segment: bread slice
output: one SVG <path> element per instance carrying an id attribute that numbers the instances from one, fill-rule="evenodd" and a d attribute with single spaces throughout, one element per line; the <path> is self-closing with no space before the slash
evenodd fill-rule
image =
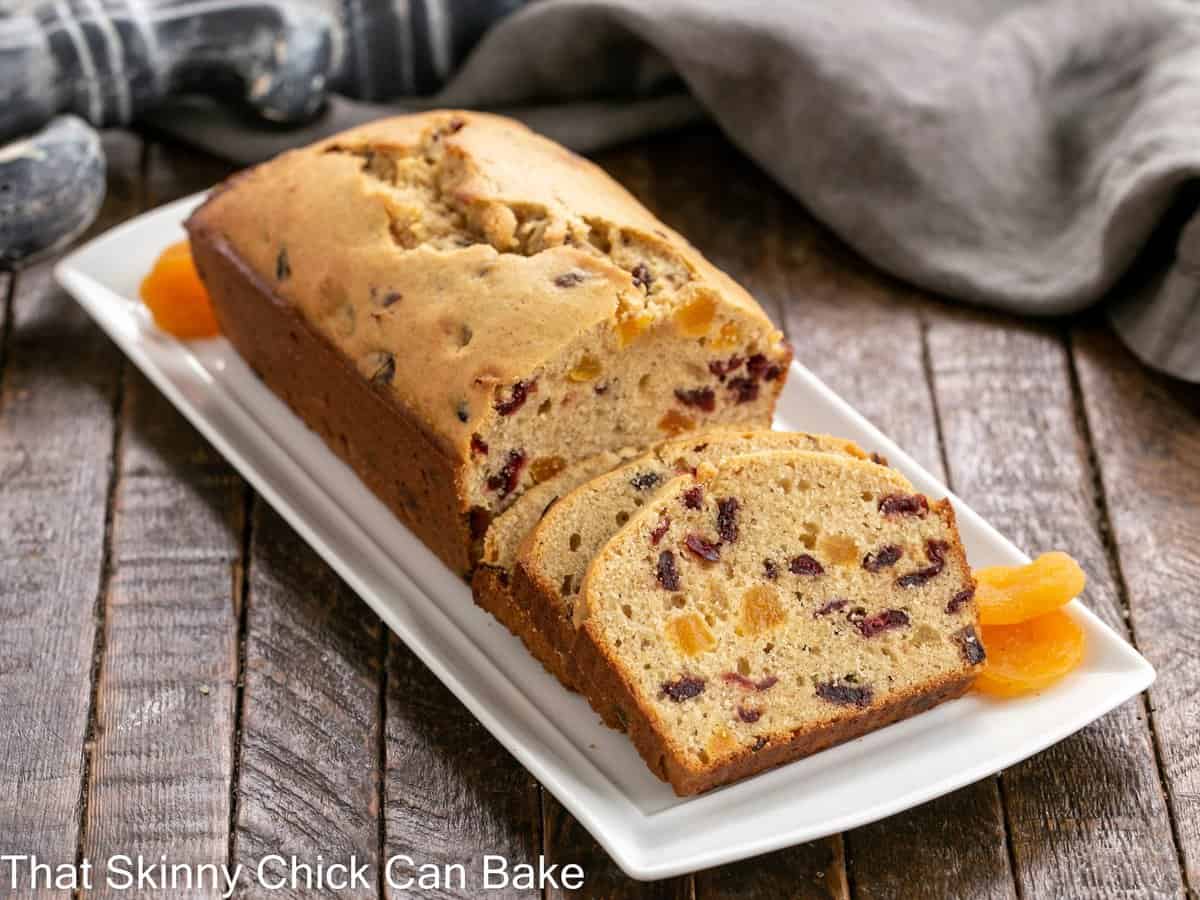
<path id="1" fill-rule="evenodd" d="M 530 488 L 492 522 L 484 538 L 481 557 L 472 578 L 472 592 L 477 604 L 492 615 L 525 643 L 531 654 L 567 686 L 568 676 L 561 663 L 562 658 L 540 631 L 535 628 L 527 609 L 516 602 L 511 589 L 511 574 L 521 543 L 551 505 L 580 485 L 614 468 L 629 458 L 639 455 L 637 450 L 624 450 L 597 454 L 571 466 L 549 479 Z"/>
<path id="2" fill-rule="evenodd" d="M 624 723 L 648 766 L 681 794 L 696 793 L 817 751 L 923 710 L 966 691 L 984 657 L 976 632 L 973 582 L 948 501 L 929 502 L 893 469 L 829 453 L 771 451 L 730 458 L 673 480 L 638 511 L 590 562 L 580 592 L 587 610 L 579 635 L 581 678 L 594 705 L 612 707 L 611 717 Z"/>
<path id="3" fill-rule="evenodd" d="M 521 545 L 512 575 L 512 602 L 530 615 L 533 628 L 556 649 L 561 659 L 547 665 L 570 687 L 578 681 L 572 666 L 576 626 L 585 614 L 579 603 L 579 591 L 588 563 L 610 537 L 674 475 L 727 456 L 768 449 L 819 450 L 866 459 L 866 455 L 853 441 L 829 436 L 782 432 L 717 429 L 661 443 L 650 451 L 586 483 L 550 507 Z"/>
<path id="4" fill-rule="evenodd" d="M 751 296 L 656 218 L 600 168 L 511 120 L 478 112 L 438 111 L 376 121 L 283 155 L 233 178 L 217 189 L 186 223 L 197 263 L 223 333 L 254 370 L 348 463 L 383 501 L 456 572 L 472 570 L 487 523 L 526 490 L 576 461 L 624 446 L 644 446 L 678 433 L 718 424 L 767 428 L 792 355 L 782 335 Z"/>

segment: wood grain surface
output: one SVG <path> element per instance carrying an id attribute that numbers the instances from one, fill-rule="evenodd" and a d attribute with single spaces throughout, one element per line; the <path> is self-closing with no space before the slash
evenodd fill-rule
<path id="1" fill-rule="evenodd" d="M 484 852 L 523 862 L 580 863 L 588 874 L 582 891 L 498 891 L 488 896 L 632 898 L 1081 898 L 1186 896 L 1200 877 L 1200 672 L 1194 648 L 1200 637 L 1200 389 L 1154 375 L 1134 360 L 1097 316 L 1038 325 L 951 305 L 890 280 L 856 257 L 712 130 L 694 130 L 606 152 L 599 161 L 663 218 L 754 292 L 787 333 L 802 361 L 1026 550 L 1068 549 L 1090 573 L 1085 602 L 1147 654 L 1161 674 L 1150 694 L 1021 765 L 905 814 L 848 833 L 685 877 L 647 884 L 627 879 L 572 817 L 524 771 L 290 529 L 246 487 L 50 281 L 50 260 L 0 282 L 0 670 L 0 852 L 30 852 L 58 862 L 116 852 L 170 852 L 175 860 L 257 863 L 269 854 L 372 864 L 374 881 L 338 896 L 401 898 L 383 883 L 381 861 L 404 853 L 419 863 L 467 863 L 467 887 L 442 886 L 418 896 L 478 897 Z M 99 228 L 223 178 L 229 166 L 191 150 L 110 134 L 110 192 Z M 302 888 L 290 891 L 243 890 L 238 896 L 319 896 Z"/>
<path id="2" fill-rule="evenodd" d="M 228 853 L 238 667 L 237 646 L 242 587 L 245 486 L 232 469 L 134 368 L 125 364 L 113 492 L 109 584 L 103 602 L 104 635 L 99 647 L 94 707 L 96 724 L 86 802 L 84 855 L 94 860 L 122 854 L 157 860 L 163 854 L 184 863 L 226 863 Z M 194 175 L 177 179 L 161 164 L 162 152 L 152 147 L 143 155 L 139 205 L 150 208 L 195 188 Z M 127 896 L 99 881 L 95 897 Z M 220 896 L 210 882 L 195 896 Z"/>
<path id="3" fill-rule="evenodd" d="M 273 884 L 290 877 L 290 857 L 314 867 L 317 862 L 346 863 L 352 856 L 378 874 L 381 844 L 379 791 L 384 630 L 381 622 L 269 507 L 256 500 L 252 518 L 244 632 L 242 689 L 234 798 L 236 822 L 232 860 L 254 870 L 261 866 Z M 319 895 L 304 881 L 276 890 L 254 883 L 240 897 L 307 897 Z M 359 884 L 337 894 L 344 897 L 378 897 L 377 877 L 365 889 Z"/>
<path id="4" fill-rule="evenodd" d="M 541 799 L 539 785 L 398 639 L 392 638 L 388 666 L 385 801 L 386 857 L 405 856 L 417 864 L 462 865 L 464 890 L 444 885 L 421 892 L 424 897 L 456 897 L 482 891 L 481 868 L 484 854 L 499 855 L 511 861 L 536 861 L 542 846 Z M 493 888 L 485 896 L 501 898 L 539 897 L 541 891 Z M 393 867 L 397 880 L 421 875 L 402 859 Z M 388 891 L 388 896 L 403 897 L 403 891 Z"/>
<path id="5" fill-rule="evenodd" d="M 52 258 L 18 275 L 5 329 L 4 368 L 0 373 L 0 609 L 4 610 L 0 641 L 0 844 L 4 852 L 31 853 L 56 862 L 74 862 L 79 853 L 86 792 L 85 775 L 93 741 L 94 652 L 103 627 L 103 596 L 107 585 L 108 526 L 122 358 L 81 309 L 51 282 Z M 124 134 L 105 139 L 110 171 L 108 196 L 92 234 L 138 212 L 140 141 Z"/>
<path id="6" fill-rule="evenodd" d="M 1200 602 L 1196 602 L 1200 577 L 1200 388 L 1149 372 L 1135 362 L 1106 327 L 1092 320 L 1076 328 L 1071 345 L 1082 396 L 1083 419 L 1092 437 L 1091 446 L 1099 476 L 1099 497 L 1128 609 L 1132 639 L 1158 670 L 1158 679 L 1149 692 L 1150 719 L 1180 864 L 1193 892 L 1200 883 L 1200 727 L 1200 660 Z M 1171 849 L 1163 839 L 1161 856 Z"/>
<path id="7" fill-rule="evenodd" d="M 122 405 L 112 526 L 111 575 L 104 599 L 104 634 L 96 692 L 96 724 L 90 771 L 84 851 L 89 859 L 106 859 L 116 853 L 157 859 L 163 854 L 185 863 L 224 863 L 228 852 L 240 584 L 244 493 L 240 482 L 218 454 L 205 444 L 156 390 L 138 374 L 129 371 Z M 99 884 L 96 897 L 120 897 L 127 893 Z"/>

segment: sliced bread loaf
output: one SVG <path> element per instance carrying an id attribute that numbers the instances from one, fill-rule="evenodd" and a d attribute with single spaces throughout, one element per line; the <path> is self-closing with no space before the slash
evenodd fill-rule
<path id="1" fill-rule="evenodd" d="M 533 628 L 556 648 L 561 659 L 546 665 L 569 686 L 576 687 L 572 656 L 576 626 L 584 614 L 579 605 L 579 590 L 588 564 L 601 547 L 674 476 L 731 455 L 770 449 L 817 450 L 866 459 L 866 454 L 850 440 L 828 436 L 799 433 L 721 429 L 663 442 L 650 451 L 586 483 L 560 499 L 542 516 L 521 546 L 511 580 L 512 602 L 530 615 Z"/>
<path id="2" fill-rule="evenodd" d="M 530 488 L 492 522 L 484 538 L 481 559 L 472 577 L 472 593 L 477 604 L 491 614 L 524 642 L 531 654 L 569 688 L 568 677 L 561 663 L 561 657 L 540 631 L 535 628 L 527 609 L 515 601 L 511 587 L 511 573 L 521 543 L 552 504 L 582 484 L 613 469 L 627 459 L 639 454 L 631 449 L 597 454 L 566 468 L 549 479 Z"/>
<path id="3" fill-rule="evenodd" d="M 624 724 L 649 767 L 682 794 L 692 794 L 803 756 L 921 711 L 966 691 L 984 656 L 975 629 L 974 586 L 948 501 L 930 502 L 894 470 L 843 455 L 772 450 L 728 459 L 672 480 L 639 509 L 590 562 L 579 593 L 586 608 L 576 647 L 580 684 L 606 719 Z"/>

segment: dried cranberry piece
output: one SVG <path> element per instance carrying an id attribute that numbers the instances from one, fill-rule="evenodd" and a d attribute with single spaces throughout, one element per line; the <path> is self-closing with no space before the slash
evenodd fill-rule
<path id="1" fill-rule="evenodd" d="M 448 123 L 444 130 L 445 134 L 454 134 L 461 130 L 465 125 L 466 123 L 464 119 L 456 117 Z"/>
<path id="2" fill-rule="evenodd" d="M 928 502 L 925 496 L 918 494 L 911 495 L 897 494 L 889 494 L 879 499 L 878 508 L 884 516 L 913 516 L 924 517 L 928 511 Z"/>
<path id="3" fill-rule="evenodd" d="M 768 366 L 768 361 L 764 354 L 758 353 L 749 357 L 746 364 L 747 370 L 750 375 L 755 378 L 761 378 L 765 372 Z"/>
<path id="4" fill-rule="evenodd" d="M 734 543 L 738 538 L 737 514 L 740 506 L 739 501 L 735 497 L 717 499 L 718 514 L 717 523 L 717 530 L 722 542 Z"/>
<path id="5" fill-rule="evenodd" d="M 889 464 L 887 458 L 877 452 L 871 452 L 870 457 L 871 461 L 879 465 L 887 467 Z"/>
<path id="6" fill-rule="evenodd" d="M 755 708 L 739 705 L 736 710 L 739 718 L 745 723 L 752 724 L 758 721 L 761 716 L 761 710 Z"/>
<path id="7" fill-rule="evenodd" d="M 689 533 L 685 538 L 684 543 L 687 549 L 696 556 L 710 562 L 717 562 L 720 558 L 720 543 L 711 541 L 696 533 Z"/>
<path id="8" fill-rule="evenodd" d="M 862 567 L 869 572 L 876 573 L 895 564 L 903 554 L 903 549 L 896 545 L 886 545 L 873 553 L 867 553 L 862 562 Z"/>
<path id="9" fill-rule="evenodd" d="M 736 684 L 747 689 L 754 689 L 755 684 L 753 680 L 742 674 L 737 672 L 727 672 L 722 674 L 722 679 L 725 683 L 732 684 Z"/>
<path id="10" fill-rule="evenodd" d="M 740 368 L 744 361 L 742 358 L 736 355 L 732 355 L 726 361 L 716 360 L 708 362 L 708 370 L 723 383 L 727 376 L 739 368 Z"/>
<path id="11" fill-rule="evenodd" d="M 680 580 L 676 564 L 674 551 L 664 550 L 659 555 L 656 568 L 656 579 L 663 588 L 672 591 L 678 590 L 680 586 Z"/>
<path id="12" fill-rule="evenodd" d="M 653 277 L 649 269 L 643 261 L 635 265 L 631 271 L 634 287 L 642 287 L 649 290 Z"/>
<path id="13" fill-rule="evenodd" d="M 629 484 L 637 491 L 643 491 L 660 483 L 661 477 L 658 473 L 652 472 L 643 472 L 632 477 Z"/>
<path id="14" fill-rule="evenodd" d="M 682 389 L 678 388 L 673 392 L 676 398 L 682 405 L 698 408 L 709 413 L 715 409 L 715 392 L 710 388 Z"/>
<path id="15" fill-rule="evenodd" d="M 971 601 L 975 593 L 975 587 L 971 585 L 957 592 L 948 602 L 945 608 L 946 614 L 953 614 L 957 612 L 964 606 Z"/>
<path id="16" fill-rule="evenodd" d="M 942 572 L 945 564 L 945 552 L 949 546 L 946 542 L 938 540 L 928 540 L 926 544 L 926 555 L 930 562 L 929 566 L 901 576 L 896 579 L 897 587 L 908 588 L 921 586 Z"/>
<path id="17" fill-rule="evenodd" d="M 869 706 L 873 698 L 873 689 L 868 685 L 854 685 L 841 682 L 818 682 L 815 692 L 818 697 L 834 704 L 862 708 Z"/>
<path id="18" fill-rule="evenodd" d="M 771 675 L 766 676 L 757 682 L 737 672 L 727 672 L 722 674 L 722 680 L 729 684 L 736 684 L 748 690 L 752 690 L 761 692 L 767 690 L 777 684 L 779 680 L 777 676 Z"/>
<path id="19" fill-rule="evenodd" d="M 788 566 L 790 571 L 796 575 L 816 576 L 824 574 L 824 568 L 814 557 L 808 554 L 802 554 L 790 559 Z"/>
<path id="20" fill-rule="evenodd" d="M 596 395 L 601 395 L 605 394 L 609 390 L 609 386 L 607 382 L 601 383 L 594 386 L 593 390 Z"/>
<path id="21" fill-rule="evenodd" d="M 486 456 L 489 451 L 488 445 L 481 437 L 478 433 L 473 433 L 471 437 L 470 444 L 471 452 Z"/>
<path id="22" fill-rule="evenodd" d="M 703 487 L 700 485 L 696 485 L 683 493 L 682 498 L 683 505 L 687 508 L 697 510 L 701 508 L 703 504 Z"/>
<path id="23" fill-rule="evenodd" d="M 831 599 L 814 611 L 813 616 L 815 618 L 833 613 L 847 607 L 848 601 L 846 598 L 836 597 Z"/>
<path id="24" fill-rule="evenodd" d="M 526 462 L 526 454 L 520 450 L 510 450 L 503 466 L 500 471 L 487 478 L 487 489 L 498 492 L 501 499 L 507 496 L 516 488 L 519 481 L 520 473 Z"/>
<path id="25" fill-rule="evenodd" d="M 779 574 L 779 568 L 777 563 L 773 560 L 768 558 L 763 560 L 764 573 L 766 578 L 773 581 L 778 579 Z"/>
<path id="26" fill-rule="evenodd" d="M 518 381 L 511 387 L 509 399 L 505 400 L 496 400 L 494 406 L 499 415 L 506 416 L 513 414 L 523 406 L 530 395 L 537 392 L 537 385 L 536 381 Z"/>
<path id="27" fill-rule="evenodd" d="M 736 377 L 729 380 L 727 384 L 728 389 L 734 393 L 734 399 L 737 404 L 742 404 L 756 400 L 759 394 L 759 383 L 752 378 L 748 377 Z"/>
<path id="28" fill-rule="evenodd" d="M 908 614 L 901 610 L 895 609 L 889 609 L 868 617 L 859 619 L 854 623 L 863 637 L 870 638 L 885 631 L 909 626 L 910 620 Z"/>
<path id="29" fill-rule="evenodd" d="M 554 279 L 554 283 L 557 287 L 565 289 L 573 287 L 581 283 L 585 280 L 585 276 L 581 273 L 577 271 L 571 271 L 560 275 Z"/>
<path id="30" fill-rule="evenodd" d="M 710 445 L 706 442 L 693 446 L 693 452 L 700 453 L 704 451 Z"/>
<path id="31" fill-rule="evenodd" d="M 705 691 L 705 683 L 704 679 L 688 675 L 681 675 L 673 681 L 663 683 L 661 687 L 662 694 L 677 703 L 694 698 Z"/>
<path id="32" fill-rule="evenodd" d="M 783 373 L 783 368 L 778 365 L 771 365 L 766 371 L 763 376 L 763 379 L 768 382 L 773 382 L 779 379 Z"/>
<path id="33" fill-rule="evenodd" d="M 958 645 L 963 658 L 971 665 L 976 665 L 985 661 L 986 657 L 985 650 L 977 635 L 973 626 L 967 626 L 954 634 L 953 639 Z"/>
<path id="34" fill-rule="evenodd" d="M 671 521 L 668 516 L 663 515 L 650 534 L 650 541 L 653 546 L 657 546 L 670 528 Z"/>

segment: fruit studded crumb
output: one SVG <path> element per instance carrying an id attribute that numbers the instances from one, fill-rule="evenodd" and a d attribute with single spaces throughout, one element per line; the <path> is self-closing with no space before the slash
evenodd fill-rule
<path id="1" fill-rule="evenodd" d="M 906 480 L 891 469 L 846 455 L 774 449 L 712 462 L 702 484 L 688 470 L 654 494 L 596 555 L 575 605 L 577 617 L 634 690 L 674 753 L 693 769 L 710 769 L 738 754 L 757 752 L 765 742 L 879 707 L 892 699 L 970 675 L 983 662 L 983 647 L 976 635 L 971 577 L 946 508 L 912 492 Z"/>

